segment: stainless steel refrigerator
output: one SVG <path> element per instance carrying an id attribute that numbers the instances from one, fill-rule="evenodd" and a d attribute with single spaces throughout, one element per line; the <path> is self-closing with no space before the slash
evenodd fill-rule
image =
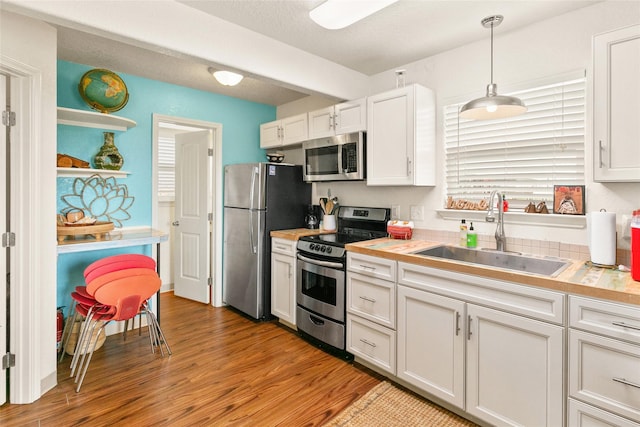
<path id="1" fill-rule="evenodd" d="M 303 181 L 302 166 L 270 163 L 231 164 L 225 167 L 224 180 L 224 241 L 223 300 L 229 305 L 256 319 L 263 320 L 271 318 L 271 244 L 270 231 L 303 227 L 307 207 L 311 201 L 311 185 Z"/>

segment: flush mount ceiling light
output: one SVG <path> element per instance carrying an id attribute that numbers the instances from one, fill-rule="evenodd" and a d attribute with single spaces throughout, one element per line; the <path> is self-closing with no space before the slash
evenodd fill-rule
<path id="1" fill-rule="evenodd" d="M 499 15 L 485 17 L 481 22 L 484 28 L 491 28 L 491 82 L 487 87 L 486 96 L 481 98 L 475 99 L 465 104 L 460 111 L 460 117 L 465 119 L 482 120 L 495 119 L 509 117 L 525 113 L 527 109 L 523 102 L 519 98 L 507 96 L 502 96 L 497 94 L 497 86 L 493 81 L 493 28 L 499 25 L 503 20 L 503 16 Z"/>
<path id="2" fill-rule="evenodd" d="M 398 1 L 399 0 L 327 0 L 309 12 L 310 18 L 319 25 L 329 30 L 341 29 L 346 27 Z"/>
<path id="3" fill-rule="evenodd" d="M 225 71 L 223 70 L 217 71 L 213 68 L 209 66 L 208 70 L 215 78 L 220 84 L 227 86 L 234 86 L 240 83 L 243 78 L 243 75 L 229 71 Z"/>

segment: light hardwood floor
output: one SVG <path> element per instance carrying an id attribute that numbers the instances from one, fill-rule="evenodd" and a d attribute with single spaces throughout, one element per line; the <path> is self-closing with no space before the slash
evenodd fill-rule
<path id="1" fill-rule="evenodd" d="M 316 348 L 276 322 L 255 322 L 227 308 L 216 308 L 186 300 L 165 292 L 161 297 L 161 325 L 173 352 L 173 356 L 162 358 L 151 353 L 147 331 L 129 333 L 125 342 L 120 334 L 108 337 L 103 347 L 95 353 L 80 393 L 76 393 L 73 380 L 69 376 L 70 355 L 58 365 L 58 385 L 33 404 L 25 405 L 5 405 L 0 408 L 0 425 L 4 427 L 15 426 L 73 426 L 80 425 L 103 426 L 125 425 L 158 426 L 318 426 L 330 419 L 381 381 L 376 374 L 359 365 L 343 361 Z"/>

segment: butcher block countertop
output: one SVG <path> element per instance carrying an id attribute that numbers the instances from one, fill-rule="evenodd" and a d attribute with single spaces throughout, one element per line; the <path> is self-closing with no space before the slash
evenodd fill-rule
<path id="1" fill-rule="evenodd" d="M 317 235 L 322 234 L 327 234 L 336 232 L 334 231 L 328 231 L 320 229 L 297 228 L 297 229 L 277 230 L 269 232 L 271 237 L 282 238 L 284 239 L 297 241 L 300 237 Z"/>
<path id="2" fill-rule="evenodd" d="M 450 260 L 415 255 L 412 253 L 443 244 L 439 242 L 418 240 L 397 240 L 386 238 L 382 238 L 349 244 L 345 246 L 347 251 L 415 264 L 423 266 L 436 268 L 539 287 L 566 293 L 598 298 L 640 306 L 640 282 L 635 281 L 631 278 L 630 273 L 621 271 L 591 266 L 583 261 L 564 260 L 572 263 L 556 277 L 549 277 L 466 263 Z"/>

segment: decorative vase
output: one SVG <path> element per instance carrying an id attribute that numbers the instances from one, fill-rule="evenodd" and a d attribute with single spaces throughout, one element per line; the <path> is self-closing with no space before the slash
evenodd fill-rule
<path id="1" fill-rule="evenodd" d="M 104 143 L 95 157 L 94 161 L 96 168 L 110 170 L 120 170 L 123 164 L 124 160 L 114 143 L 114 132 L 104 132 Z"/>

